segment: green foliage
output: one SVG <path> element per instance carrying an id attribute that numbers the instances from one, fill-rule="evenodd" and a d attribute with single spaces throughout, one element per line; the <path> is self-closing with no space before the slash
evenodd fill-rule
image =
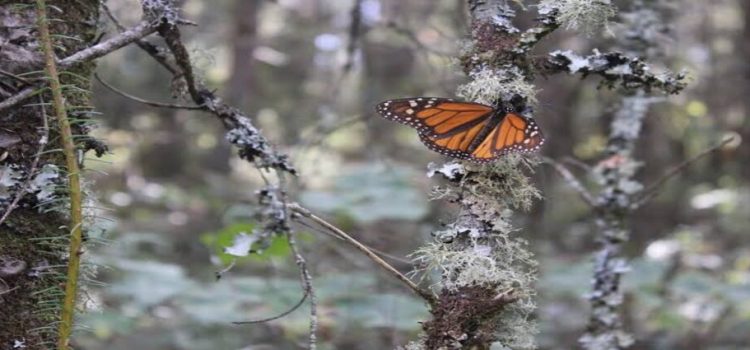
<path id="1" fill-rule="evenodd" d="M 285 237 L 278 235 L 273 236 L 267 246 L 261 247 L 262 242 L 254 242 L 250 249 L 250 254 L 246 256 L 238 256 L 226 253 L 225 248 L 230 247 L 238 236 L 238 235 L 252 232 L 256 225 L 248 222 L 238 222 L 225 227 L 218 231 L 214 232 L 205 233 L 200 236 L 200 241 L 212 250 L 214 255 L 217 256 L 222 264 L 227 265 L 235 261 L 239 263 L 248 262 L 262 262 L 277 258 L 284 258 L 290 255 L 290 250 Z M 311 235 L 304 235 L 304 239 L 308 239 Z"/>

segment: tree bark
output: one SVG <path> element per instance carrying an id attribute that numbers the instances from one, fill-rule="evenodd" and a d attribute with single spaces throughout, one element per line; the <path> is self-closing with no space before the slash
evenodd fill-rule
<path id="1" fill-rule="evenodd" d="M 63 153 L 53 150 L 60 149 L 60 141 L 51 106 L 42 107 L 40 101 L 50 101 L 47 89 L 40 94 L 29 98 L 22 103 L 0 114 L 0 139 L 12 140 L 0 143 L 0 217 L 4 216 L 18 195 L 20 199 L 5 220 L 0 223 L 0 348 L 44 349 L 53 347 L 57 337 L 56 326 L 62 301 L 67 261 L 69 231 L 67 213 L 66 176 Z M 42 57 L 36 31 L 36 20 L 33 1 L 0 2 L 0 101 L 27 87 L 28 79 L 43 78 L 42 72 L 19 79 L 18 74 L 41 71 Z M 93 0 L 48 0 L 48 12 L 50 29 L 54 37 L 57 57 L 64 57 L 91 45 L 96 38 L 99 1 Z M 88 130 L 81 121 L 88 119 L 90 76 L 94 68 L 94 63 L 85 63 L 66 69 L 61 78 L 69 111 L 69 118 L 76 121 L 73 127 L 79 150 L 85 151 L 97 143 L 84 136 Z M 44 145 L 46 130 L 49 134 L 46 152 L 40 154 L 40 144 Z"/>
<path id="2" fill-rule="evenodd" d="M 237 0 L 234 5 L 234 31 L 232 37 L 233 53 L 232 70 L 233 74 L 228 83 L 228 102 L 242 109 L 248 109 L 253 95 L 257 95 L 258 84 L 256 82 L 255 60 L 253 56 L 253 52 L 257 46 L 257 37 L 258 15 L 261 9 L 262 1 L 258 0 Z"/>
<path id="3" fill-rule="evenodd" d="M 744 14 L 744 28 L 741 45 L 742 51 L 740 56 L 745 58 L 750 57 L 750 2 L 746 1 L 740 1 L 741 6 Z M 744 98 L 744 109 L 745 115 L 744 122 L 740 131 L 740 135 L 744 143 L 750 141 L 750 99 Z M 750 147 L 738 147 L 739 153 L 736 159 L 738 163 L 745 164 L 741 170 L 741 175 L 746 179 L 750 174 L 750 166 L 744 161 L 750 157 Z M 750 95 L 750 62 L 746 59 L 742 59 L 743 66 L 745 92 L 744 96 Z"/>

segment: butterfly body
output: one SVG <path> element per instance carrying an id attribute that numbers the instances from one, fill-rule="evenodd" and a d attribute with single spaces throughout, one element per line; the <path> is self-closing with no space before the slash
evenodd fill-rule
<path id="1" fill-rule="evenodd" d="M 416 97 L 403 99 L 387 100 L 377 105 L 376 110 L 385 118 L 416 128 L 422 142 L 434 151 L 456 158 L 480 162 L 493 161 L 510 152 L 532 152 L 538 150 L 545 140 L 535 121 L 513 112 L 508 112 L 481 104 L 468 102 L 458 102 L 451 99 L 431 97 Z"/>

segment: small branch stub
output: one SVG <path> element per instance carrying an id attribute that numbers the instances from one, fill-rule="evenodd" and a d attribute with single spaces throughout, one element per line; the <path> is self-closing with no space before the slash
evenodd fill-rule
<path id="1" fill-rule="evenodd" d="M 424 323 L 423 328 L 427 336 L 425 344 L 426 349 L 468 349 L 476 346 L 481 348 L 495 339 L 496 325 L 492 320 L 507 305 L 514 302 L 518 299 L 514 294 L 513 290 L 498 294 L 493 287 L 467 286 L 454 291 L 444 289 L 439 297 L 440 303 L 432 311 L 433 319 Z"/>

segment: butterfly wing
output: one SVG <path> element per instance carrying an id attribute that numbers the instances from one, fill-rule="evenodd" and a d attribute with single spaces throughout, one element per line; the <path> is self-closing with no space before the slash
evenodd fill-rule
<path id="1" fill-rule="evenodd" d="M 471 159 L 477 161 L 491 161 L 496 159 L 505 154 L 513 152 L 528 153 L 538 151 L 545 140 L 536 122 L 532 119 L 513 113 L 507 113 L 502 120 L 471 153 Z"/>
<path id="2" fill-rule="evenodd" d="M 482 104 L 466 102 L 457 102 L 451 99 L 424 97 L 409 98 L 384 101 L 377 106 L 377 111 L 385 118 L 413 127 L 418 131 L 421 141 L 432 150 L 456 158 L 482 162 L 492 161 L 510 152 L 518 152 L 525 153 L 537 151 L 544 142 L 544 138 L 535 120 L 513 113 L 508 113 L 498 122 L 493 122 L 494 108 Z M 491 123 L 497 123 L 494 127 Z"/>
<path id="3" fill-rule="evenodd" d="M 438 135 L 420 134 L 421 141 L 430 149 L 437 152 L 454 158 L 471 160 L 475 159 L 472 155 L 472 147 L 476 147 L 476 138 L 482 134 L 482 130 L 487 127 L 490 120 L 486 119 L 476 123 L 467 125 L 463 130 L 459 130 L 448 135 Z"/>
<path id="4" fill-rule="evenodd" d="M 377 105 L 376 109 L 383 117 L 415 128 L 420 135 L 444 137 L 472 129 L 477 125 L 487 121 L 492 116 L 493 108 L 482 104 L 466 102 L 456 102 L 451 99 L 427 97 L 416 97 L 403 99 L 387 100 Z"/>

